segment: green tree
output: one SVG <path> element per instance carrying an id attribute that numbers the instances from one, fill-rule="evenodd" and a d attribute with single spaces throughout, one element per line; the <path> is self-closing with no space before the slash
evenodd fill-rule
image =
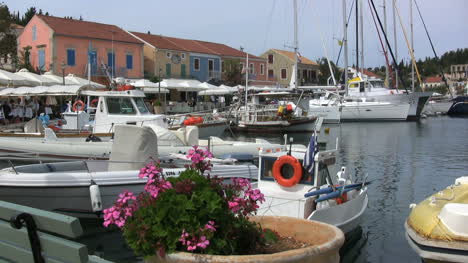
<path id="1" fill-rule="evenodd" d="M 17 43 L 15 31 L 12 28 L 13 18 L 9 11 L 8 7 L 4 4 L 0 4 L 0 36 L 1 34 L 0 41 L 0 57 L 5 58 L 11 58 L 14 64 L 16 64 L 17 58 Z"/>
<path id="2" fill-rule="evenodd" d="M 31 72 L 36 72 L 36 71 L 32 66 L 30 63 L 30 50 L 33 48 L 30 46 L 25 46 L 27 47 L 23 47 L 23 49 L 18 53 L 20 53 L 19 60 L 19 68 L 24 68 Z"/>
<path id="3" fill-rule="evenodd" d="M 318 81 L 320 85 L 327 85 L 328 83 L 328 79 L 331 75 L 330 68 L 327 59 L 323 57 L 317 60 L 319 67 Z M 330 61 L 331 66 L 334 74 L 335 80 L 337 81 L 337 85 L 340 81 L 341 71 L 334 63 L 335 62 Z"/>
<path id="4" fill-rule="evenodd" d="M 224 77 L 223 78 L 225 84 L 229 86 L 234 86 L 242 84 L 242 70 L 240 64 L 240 60 L 238 59 L 226 59 L 228 60 L 224 60 L 223 73 Z"/>
<path id="5" fill-rule="evenodd" d="M 29 22 L 34 16 L 37 12 L 36 8 L 34 7 L 30 7 L 25 13 L 22 18 L 21 21 L 20 25 L 25 26 L 29 23 Z"/>

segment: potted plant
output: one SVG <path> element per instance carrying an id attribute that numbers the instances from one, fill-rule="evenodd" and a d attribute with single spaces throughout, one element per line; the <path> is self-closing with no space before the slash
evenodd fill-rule
<path id="1" fill-rule="evenodd" d="M 153 103 L 153 109 L 155 114 L 159 114 L 163 113 L 162 103 L 158 100 L 155 100 Z"/>
<path id="2" fill-rule="evenodd" d="M 204 175 L 210 171 L 212 154 L 202 148 L 195 146 L 189 152 L 187 156 L 193 162 L 177 177 L 165 178 L 158 163 L 151 163 L 140 170 L 139 177 L 148 179 L 143 192 L 136 196 L 127 190 L 121 194 L 114 206 L 104 210 L 104 226 L 115 225 L 123 230 L 123 234 L 127 242 L 136 254 L 144 256 L 146 262 L 284 262 L 318 262 L 338 262 L 339 258 L 338 252 L 344 240 L 343 233 L 335 227 L 326 224 L 304 220 L 284 217 L 257 217 L 253 216 L 258 208 L 258 204 L 264 201 L 264 195 L 257 189 L 253 189 L 249 181 L 242 178 L 233 178 L 228 184 L 217 176 Z"/>

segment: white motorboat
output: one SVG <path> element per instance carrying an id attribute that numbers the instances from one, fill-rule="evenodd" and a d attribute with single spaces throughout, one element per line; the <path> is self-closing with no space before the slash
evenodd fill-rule
<path id="1" fill-rule="evenodd" d="M 406 235 L 406 239 L 413 250 L 426 262 L 468 262 L 468 230 L 467 226 L 468 218 L 468 177 L 458 177 L 454 184 L 439 192 L 434 194 L 417 205 L 413 204 L 409 207 L 413 208 L 405 223 Z"/>
<path id="2" fill-rule="evenodd" d="M 52 159 L 56 160 L 79 159 L 101 159 L 105 160 L 109 158 L 111 154 L 113 144 L 112 140 L 102 141 L 95 141 L 84 138 L 57 138 L 52 130 L 46 128 L 44 137 L 19 136 L 13 137 L 0 137 L 0 152 L 5 156 L 28 159 Z M 150 126 L 143 127 L 149 127 L 156 131 L 158 138 L 158 151 L 161 156 L 167 156 L 173 153 L 186 153 L 194 145 L 208 147 L 215 157 L 221 157 L 225 155 L 247 154 L 254 158 L 258 157 L 258 152 L 260 148 L 267 149 L 279 149 L 284 147 L 284 145 L 278 144 L 274 144 L 262 139 L 257 139 L 253 142 L 228 141 L 215 137 L 210 137 L 209 139 L 199 140 L 197 134 L 198 128 L 194 126 L 185 127 L 175 131 L 171 131 L 158 127 Z M 295 145 L 295 148 L 306 148 L 302 145 Z"/>
<path id="3" fill-rule="evenodd" d="M 150 127 L 122 126 L 115 126 L 115 140 L 112 146 L 112 153 L 109 161 L 90 160 L 58 163 L 49 163 L 18 166 L 14 166 L 0 170 L 0 200 L 16 203 L 41 209 L 69 214 L 79 217 L 94 217 L 101 212 L 103 207 L 111 206 L 119 194 L 125 189 L 137 193 L 143 191 L 146 180 L 138 178 L 139 169 L 154 158 L 158 158 L 156 135 Z M 257 168 L 254 164 L 243 165 L 233 164 L 231 160 L 213 160 L 214 165 L 210 173 L 222 177 L 254 177 L 259 173 Z M 176 176 L 185 170 L 183 163 L 179 165 L 175 163 L 163 163 L 165 176 Z"/>
<path id="4" fill-rule="evenodd" d="M 327 98 L 325 97 L 321 97 L 317 99 L 310 99 L 309 102 L 308 109 L 306 110 L 309 116 L 315 116 L 324 118 L 324 123 L 333 124 L 340 123 L 341 119 L 341 114 L 342 108 L 339 97 L 330 95 L 331 97 Z"/>
<path id="5" fill-rule="evenodd" d="M 269 153 L 264 152 L 260 154 L 259 164 L 258 187 L 265 196 L 265 201 L 258 211 L 258 215 L 289 216 L 324 222 L 338 226 L 345 234 L 349 233 L 357 227 L 368 203 L 367 188 L 365 183 L 353 184 L 351 175 L 342 167 L 336 178 L 332 178 L 329 173 L 328 166 L 335 163 L 337 149 L 324 151 L 315 151 L 315 135 L 308 150 L 294 150 Z M 306 165 L 302 165 L 306 159 Z"/>

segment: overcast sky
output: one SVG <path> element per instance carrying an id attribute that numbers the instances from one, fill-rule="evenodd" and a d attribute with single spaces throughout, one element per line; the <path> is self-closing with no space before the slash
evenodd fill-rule
<path id="1" fill-rule="evenodd" d="M 293 0 L 164 0 L 124 0 L 109 1 L 105 0 L 5 0 L 11 11 L 23 13 L 31 6 L 47 11 L 52 15 L 61 17 L 66 16 L 81 17 L 85 20 L 118 25 L 124 29 L 183 38 L 196 39 L 222 43 L 238 48 L 242 46 L 252 54 L 259 55 L 270 48 L 286 49 L 293 44 Z M 313 60 L 325 56 L 324 44 L 330 59 L 335 61 L 339 50 L 337 39 L 343 36 L 342 0 L 298 0 L 298 29 L 299 49 L 301 54 Z M 444 52 L 460 48 L 468 48 L 468 0 L 417 0 L 437 52 L 441 56 Z M 385 62 L 367 0 L 362 0 L 364 13 L 364 63 L 366 67 L 382 66 Z M 415 57 L 422 58 L 433 55 L 421 21 L 414 5 L 413 12 Z M 397 16 L 397 34 L 398 58 L 409 59 L 408 48 Z M 410 0 L 397 0 L 398 9 L 409 38 L 409 10 Z M 349 58 L 351 65 L 355 60 L 355 26 L 354 13 L 348 28 L 349 44 Z M 393 47 L 393 31 L 392 0 L 386 0 L 389 39 Z M 383 21 L 383 0 L 373 0 Z M 346 0 L 348 12 L 354 0 Z"/>

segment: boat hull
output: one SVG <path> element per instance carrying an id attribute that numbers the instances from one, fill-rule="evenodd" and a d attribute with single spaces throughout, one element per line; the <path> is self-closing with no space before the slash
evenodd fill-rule
<path id="1" fill-rule="evenodd" d="M 453 116 L 468 116 L 468 96 L 459 96 L 461 97 L 457 97 L 451 106 L 447 113 L 448 115 Z"/>
<path id="2" fill-rule="evenodd" d="M 352 104 L 344 103 L 341 114 L 341 121 L 347 122 L 356 121 L 403 121 L 407 119 L 409 109 L 410 105 L 408 104 L 379 103 L 364 103 L 356 102 Z"/>
<path id="3" fill-rule="evenodd" d="M 64 171 L 33 173 L 21 172 L 23 168 L 42 171 L 47 168 L 47 164 L 39 165 L 20 166 L 16 167 L 17 173 L 11 168 L 0 170 L 0 200 L 15 203 L 40 209 L 62 213 L 82 218 L 96 218 L 101 212 L 93 212 L 91 204 L 90 189 L 93 180 L 99 187 L 102 204 L 104 209 L 113 205 L 120 193 L 126 190 L 137 194 L 143 191 L 146 180 L 138 178 L 139 170 L 121 171 L 103 171 L 93 172 L 94 167 L 100 166 L 103 170 L 107 167 L 106 163 L 94 162 L 87 161 L 87 167 L 92 171 L 74 171 L 82 162 L 75 162 L 61 163 L 56 167 L 74 167 Z M 209 174 L 221 177 L 237 177 L 256 178 L 259 169 L 253 165 L 214 165 Z M 164 176 L 178 176 L 186 168 L 164 168 Z"/>
<path id="4" fill-rule="evenodd" d="M 366 95 L 366 99 L 386 102 L 399 103 L 409 103 L 410 107 L 407 116 L 407 120 L 419 120 L 428 101 L 432 94 L 432 92 L 414 92 L 409 94 L 403 93 L 398 94 L 380 95 Z"/>
<path id="5" fill-rule="evenodd" d="M 237 125 L 233 126 L 232 130 L 240 132 L 259 133 L 277 133 L 300 132 L 310 132 L 314 131 L 316 117 L 308 117 L 294 120 L 282 121 L 269 121 L 250 123 L 241 122 Z"/>
<path id="6" fill-rule="evenodd" d="M 341 110 L 340 106 L 337 105 L 331 106 L 313 105 L 309 105 L 308 112 L 308 116 L 322 117 L 323 119 L 323 123 L 328 124 L 335 124 L 340 123 L 341 117 Z"/>
<path id="7" fill-rule="evenodd" d="M 344 203 L 340 205 L 334 206 L 327 208 L 314 211 L 308 218 L 310 220 L 314 220 L 331 224 L 336 226 L 342 230 L 345 234 L 349 233 L 355 229 L 360 225 L 361 219 L 367 207 L 368 203 L 367 188 L 361 190 L 357 197 Z"/>

